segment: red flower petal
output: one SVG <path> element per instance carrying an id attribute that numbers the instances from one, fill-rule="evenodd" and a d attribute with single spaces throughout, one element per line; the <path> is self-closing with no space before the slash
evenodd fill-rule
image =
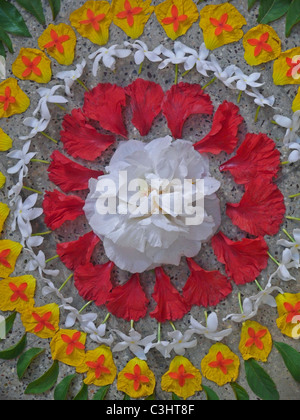
<path id="1" fill-rule="evenodd" d="M 162 268 L 158 268 L 155 270 L 156 276 L 156 282 L 153 295 L 152 296 L 156 302 L 157 305 L 154 311 L 149 314 L 159 322 L 173 321 L 182 319 L 186 313 L 190 310 L 187 304 L 183 298 L 171 283 L 170 279 L 165 273 Z"/>
<path id="2" fill-rule="evenodd" d="M 61 243 L 57 245 L 57 253 L 62 261 L 66 266 L 69 270 L 74 270 L 80 265 L 84 265 L 91 261 L 90 260 L 94 250 L 95 246 L 100 242 L 100 238 L 93 233 L 94 232 L 89 232 L 81 237 L 77 240 L 71 242 Z"/>
<path id="3" fill-rule="evenodd" d="M 187 260 L 191 274 L 187 281 L 187 282 L 183 289 L 183 296 L 190 307 L 194 306 L 194 305 L 207 307 L 210 306 L 215 306 L 229 295 L 232 291 L 232 287 L 227 278 L 218 271 L 206 271 L 199 266 L 193 259 L 189 258 Z"/>
<path id="4" fill-rule="evenodd" d="M 227 203 L 227 214 L 236 226 L 252 235 L 257 236 L 273 235 L 277 234 L 283 221 L 286 210 L 284 202 L 284 197 L 278 187 L 270 181 L 266 180 L 263 178 L 257 178 L 246 186 L 246 191 L 240 203 L 234 204 Z"/>
<path id="5" fill-rule="evenodd" d="M 88 189 L 89 180 L 92 178 L 97 178 L 102 175 L 103 175 L 103 171 L 97 171 L 91 170 L 70 160 L 58 151 L 54 151 L 51 157 L 52 161 L 48 169 L 49 175 L 49 179 L 58 186 L 65 192 L 69 192 L 83 190 Z"/>
<path id="6" fill-rule="evenodd" d="M 148 135 L 155 117 L 157 117 L 161 111 L 161 106 L 164 96 L 164 92 L 160 85 L 153 82 L 146 81 L 142 79 L 138 79 L 134 82 L 125 88 L 125 92 L 131 99 L 131 106 L 133 113 L 132 123 L 139 131 L 142 136 Z"/>
<path id="7" fill-rule="evenodd" d="M 77 196 L 73 195 L 67 196 L 55 189 L 53 192 L 46 191 L 43 203 L 43 209 L 45 216 L 45 222 L 48 227 L 53 230 L 58 228 L 67 221 L 72 221 L 81 215 L 85 215 L 83 209 L 85 203 L 82 199 Z"/>
<path id="8" fill-rule="evenodd" d="M 114 136 L 110 135 L 101 134 L 93 127 L 89 124 L 81 109 L 76 109 L 72 111 L 71 115 L 66 115 L 62 125 L 64 131 L 61 132 L 61 140 L 64 144 L 64 148 L 67 152 L 69 154 L 75 158 L 81 158 L 85 160 L 92 161 L 96 159 L 110 146 L 115 142 Z"/>
<path id="9" fill-rule="evenodd" d="M 106 303 L 113 286 L 111 282 L 111 274 L 114 267 L 114 262 L 109 262 L 102 265 L 94 265 L 91 263 L 86 263 L 88 264 L 78 266 L 74 274 L 74 284 L 78 291 L 80 296 L 84 299 L 88 301 L 94 301 L 97 306 L 100 306 Z"/>
<path id="10" fill-rule="evenodd" d="M 135 273 L 127 283 L 121 286 L 116 287 L 111 293 L 108 299 L 107 306 L 108 311 L 117 317 L 123 319 L 127 321 L 137 321 L 142 318 L 146 317 L 149 302 L 141 286 L 140 281 L 140 276 Z"/>
<path id="11" fill-rule="evenodd" d="M 203 139 L 194 145 L 194 148 L 201 153 L 211 153 L 216 155 L 224 151 L 229 154 L 233 152 L 238 143 L 238 133 L 239 127 L 245 119 L 239 114 L 239 108 L 235 104 L 225 101 L 219 107 L 216 112 L 214 118 L 211 132 Z"/>
<path id="12" fill-rule="evenodd" d="M 229 171 L 233 175 L 234 179 L 237 184 L 246 184 L 255 179 L 262 177 L 266 180 L 269 179 L 271 180 L 276 177 L 280 167 L 280 152 L 276 149 L 276 145 L 274 141 L 264 134 L 248 134 L 245 140 L 237 151 L 236 156 L 220 166 L 220 171 Z"/>
<path id="13" fill-rule="evenodd" d="M 265 238 L 247 239 L 246 238 L 239 242 L 232 241 L 221 232 L 220 232 L 212 238 L 212 247 L 219 262 L 225 264 L 225 269 L 227 274 L 237 285 L 241 285 L 255 281 L 257 277 L 267 266 L 269 257 L 268 254 L 268 247 L 264 239 Z"/>
<path id="14" fill-rule="evenodd" d="M 169 128 L 171 131 L 174 138 L 179 139 L 182 137 L 182 132 L 184 124 L 189 117 L 194 114 L 203 114 L 212 115 L 213 111 L 213 106 L 211 101 L 209 95 L 205 94 L 201 88 L 200 85 L 196 84 L 181 83 L 173 86 L 166 94 L 162 104 L 162 111 L 167 120 Z"/>
<path id="15" fill-rule="evenodd" d="M 127 131 L 123 119 L 122 108 L 126 106 L 126 99 L 125 90 L 119 86 L 106 83 L 97 85 L 92 91 L 85 93 L 85 101 L 83 111 L 88 118 L 98 121 L 100 123 L 101 127 L 111 132 L 127 138 Z"/>

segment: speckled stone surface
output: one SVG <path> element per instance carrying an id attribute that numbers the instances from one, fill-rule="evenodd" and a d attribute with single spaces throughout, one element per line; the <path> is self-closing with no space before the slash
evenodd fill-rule
<path id="1" fill-rule="evenodd" d="M 291 103 L 297 92 L 296 86 L 275 87 L 272 81 L 272 62 L 254 69 L 262 72 L 262 78 L 265 84 L 261 90 L 266 96 L 275 95 L 277 110 L 261 109 L 258 122 L 254 124 L 256 108 L 250 97 L 242 96 L 240 104 L 241 113 L 245 120 L 239 134 L 241 143 L 246 133 L 266 133 L 276 141 L 285 161 L 287 154 L 282 141 L 284 131 L 271 123 L 274 113 L 290 116 Z M 43 347 L 47 351 L 35 361 L 21 381 L 17 378 L 16 361 L 0 361 L 0 400 L 14 400 L 53 399 L 53 390 L 40 396 L 24 395 L 24 391 L 28 384 L 43 374 L 53 364 L 47 341 L 28 334 L 28 347 Z M 219 173 L 219 165 L 229 159 L 226 154 L 211 158 L 211 172 L 222 184 L 219 194 L 222 208 L 222 231 L 232 238 L 241 239 L 245 236 L 238 228 L 234 227 L 225 213 L 226 202 L 239 202 L 243 194 L 243 188 L 234 184 L 231 175 Z M 96 79 L 91 74 L 92 63 L 89 59 L 87 68 L 82 79 L 88 87 L 93 88 L 98 82 L 109 82 L 124 86 L 137 78 L 138 70 L 131 56 L 118 62 L 116 73 L 101 66 Z M 269 361 L 264 367 L 276 382 L 282 400 L 300 400 L 300 386 L 292 379 L 277 351 L 273 349 Z M 299 165 L 284 166 L 277 183 L 285 196 L 288 215 L 300 217 L 300 198 L 291 200 L 287 196 L 299 192 Z M 20 85 L 32 100 L 30 108 L 24 115 L 0 121 L 0 125 L 14 140 L 14 148 L 23 145 L 18 138 L 27 129 L 22 126 L 22 119 L 31 115 L 38 102 L 36 91 L 39 87 L 36 83 L 20 81 Z M 58 241 L 75 240 L 89 229 L 83 216 L 74 224 L 66 224 L 54 234 L 46 238 L 42 248 L 48 259 L 56 254 L 55 246 Z M 248 73 L 254 70 L 244 62 L 242 41 L 218 49 L 214 52 L 223 67 L 234 63 Z M 269 328 L 275 341 L 285 342 L 300 350 L 299 342 L 283 336 L 276 326 L 277 310 L 265 306 L 260 309 L 256 320 Z M 168 90 L 174 82 L 174 65 L 159 71 L 156 64 L 146 61 L 141 77 L 161 84 L 164 90 Z M 240 287 L 235 286 L 232 295 L 215 309 L 220 320 L 229 313 L 239 312 L 238 291 L 245 297 L 257 294 L 256 284 Z M 189 119 L 184 128 L 183 138 L 194 142 L 199 141 L 210 129 L 213 118 L 196 116 Z M 153 14 L 146 27 L 144 34 L 140 39 L 153 48 L 160 44 L 172 48 L 173 42 L 167 37 Z M 15 55 L 8 55 L 7 66 L 9 77 L 12 63 L 21 47 L 37 47 L 37 39 L 45 29 L 24 11 L 30 31 L 34 35 L 32 39 L 14 39 Z M 156 395 L 161 400 L 167 399 L 171 396 L 161 391 L 160 378 L 167 370 L 171 360 L 165 360 L 156 350 L 149 353 L 148 362 L 157 379 Z M 54 187 L 47 179 L 47 166 L 32 162 L 25 185 L 44 191 Z M 130 123 L 129 112 L 126 118 L 131 138 L 147 141 L 169 134 L 165 119 L 161 115 L 157 118 L 149 135 L 142 139 Z M 207 89 L 216 108 L 225 99 L 237 103 L 237 92 L 229 90 L 218 81 Z M 57 146 L 40 135 L 33 140 L 31 150 L 37 152 L 37 158 L 47 160 L 56 148 L 62 151 L 62 145 Z M 224 267 L 216 260 L 209 242 L 195 259 L 206 270 L 218 269 L 224 274 Z M 179 267 L 166 266 L 165 270 L 180 291 L 189 275 L 187 263 L 183 259 Z M 201 361 L 213 343 L 205 338 L 198 338 L 198 347 L 187 351 L 186 355 L 197 368 Z M 299 27 L 294 30 L 291 37 L 286 39 L 284 35 L 284 19 L 271 24 L 283 40 L 282 51 L 299 45 Z M 248 13 L 246 0 L 233 0 L 232 2 L 246 18 L 248 22 L 245 32 L 257 24 L 258 7 Z M 0 343 L 0 351 L 17 343 L 25 332 L 18 315 L 13 330 L 6 340 Z M 197 49 L 204 39 L 197 22 L 181 40 L 187 45 Z M 75 63 L 86 57 L 98 48 L 78 34 L 78 40 Z M 54 138 L 58 139 L 64 112 L 52 106 L 53 119 L 47 131 Z M 83 0 L 62 0 L 63 6 L 57 22 L 69 22 L 69 13 L 83 4 Z M 239 325 L 221 322 L 220 328 L 232 326 L 235 332 L 224 341 L 237 355 L 241 329 Z M 148 318 L 135 324 L 135 328 L 145 336 L 151 334 L 157 327 L 156 321 Z M 221 389 L 204 379 L 204 384 L 214 389 L 222 399 L 229 400 L 235 397 L 229 384 Z M 121 44 L 129 38 L 117 27 L 112 24 L 109 45 Z M 70 273 L 59 260 L 54 260 L 48 267 L 60 269 L 60 275 L 54 280 L 57 286 L 61 285 Z M 82 106 L 84 91 L 78 84 L 74 96 L 67 106 L 68 111 Z M 70 281 L 64 290 L 65 296 L 74 296 L 74 306 L 80 309 L 84 304 Z M 279 260 L 281 250 L 276 244 L 277 240 L 286 236 L 281 232 L 274 238 L 267 238 L 271 253 Z M 129 351 L 114 354 L 119 372 L 133 356 Z M 107 328 L 129 332 L 130 324 L 111 317 Z M 115 148 L 111 148 L 97 162 L 87 165 L 92 168 L 102 169 L 110 160 Z M 299 272 L 293 272 L 298 282 L 278 283 L 286 292 L 299 293 Z M 152 272 L 142 276 L 143 285 L 150 297 L 154 286 L 154 278 Z M 204 85 L 208 80 L 193 71 L 181 80 Z M 24 250 L 18 261 L 14 275 L 24 274 L 24 267 L 29 256 Z M 258 278 L 262 286 L 266 284 L 268 278 L 277 268 L 271 260 L 267 270 Z M 52 297 L 43 298 L 41 292 L 43 285 L 38 279 L 36 305 L 40 306 L 50 302 Z M 0 201 L 7 201 L 7 193 L 17 179 L 8 177 L 5 188 L 0 191 Z M 243 362 L 238 383 L 247 389 L 252 399 L 257 399 L 248 386 L 245 377 Z M 0 170 L 4 173 L 12 164 L 3 153 L 0 159 Z M 117 283 L 123 283 L 130 275 L 115 269 L 114 278 Z M 76 370 L 60 364 L 59 381 Z M 109 391 L 108 398 L 112 400 L 123 399 L 122 395 L 116 390 L 116 382 Z M 191 313 L 197 320 L 204 322 L 204 308 L 193 308 Z M 78 374 L 71 390 L 71 396 L 75 396 L 81 386 L 82 377 Z M 19 241 L 19 234 L 9 232 L 10 216 L 3 237 Z M 33 232 L 40 232 L 46 230 L 42 218 L 33 223 Z M 107 262 L 103 250 L 100 246 L 94 256 L 96 262 Z M 184 320 L 175 324 L 181 332 L 189 327 L 189 315 Z M 98 311 L 100 323 L 107 313 L 91 305 L 86 311 Z M 286 220 L 284 227 L 290 232 L 298 225 Z M 167 324 L 162 327 L 162 339 L 173 329 Z M 52 59 L 52 67 L 54 75 L 63 68 Z M 205 399 L 204 393 L 196 394 L 195 399 Z M 221 0 L 209 0 L 207 4 L 218 4 Z M 47 23 L 51 22 L 50 10 L 47 10 Z M 89 392 L 91 398 L 96 389 L 91 386 Z M 54 77 L 50 85 L 59 83 Z M 88 348 L 94 348 L 95 344 L 88 343 Z M 62 310 L 61 319 L 65 318 L 66 314 Z M 162 1 L 153 0 L 154 6 Z M 39 197 L 39 207 L 42 201 Z"/>

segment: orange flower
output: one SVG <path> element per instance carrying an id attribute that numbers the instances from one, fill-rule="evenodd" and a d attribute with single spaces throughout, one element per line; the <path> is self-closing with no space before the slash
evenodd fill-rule
<path id="1" fill-rule="evenodd" d="M 289 50 L 281 54 L 278 59 L 274 62 L 273 75 L 274 84 L 279 85 L 296 84 L 300 84 L 300 46 Z"/>
<path id="2" fill-rule="evenodd" d="M 22 312 L 21 317 L 22 322 L 27 332 L 34 334 L 41 338 L 52 338 L 59 329 L 59 308 L 57 304 L 53 303 L 40 307 L 33 307 Z M 23 292 L 19 290 L 15 292 L 19 295 L 19 294 Z"/>
<path id="3" fill-rule="evenodd" d="M 59 330 L 55 335 L 52 340 L 50 344 L 53 359 L 58 360 L 70 366 L 74 366 L 76 367 L 81 366 L 84 361 L 85 357 L 85 350 L 86 334 L 79 331 L 73 330 Z"/>
<path id="4" fill-rule="evenodd" d="M 279 317 L 276 322 L 279 329 L 281 330 L 282 334 L 286 335 L 289 337 L 294 338 L 295 336 L 294 332 L 299 329 L 300 321 L 300 294 L 291 294 L 285 293 L 287 294 L 279 294 L 276 298 L 277 305 Z"/>
<path id="5" fill-rule="evenodd" d="M 120 28 L 130 37 L 134 39 L 139 38 L 143 34 L 144 28 L 155 8 L 151 4 L 151 0 L 112 0 L 112 11 L 114 16 L 113 20 L 114 24 Z"/>
<path id="6" fill-rule="evenodd" d="M 109 28 L 112 22 L 113 16 L 110 4 L 106 1 L 101 1 L 89 0 L 80 8 L 74 11 L 70 16 L 70 20 L 71 24 L 83 37 L 88 38 L 92 42 L 99 45 L 103 45 L 107 44 L 109 37 Z"/>
<path id="7" fill-rule="evenodd" d="M 281 41 L 276 32 L 272 27 L 267 25 L 261 24 L 247 32 L 244 37 L 243 42 L 244 47 L 245 51 L 245 59 L 247 63 L 254 66 L 271 61 L 279 57 L 281 50 Z"/>
<path id="8" fill-rule="evenodd" d="M 192 0 L 167 0 L 155 7 L 155 13 L 158 20 L 163 27 L 168 37 L 174 40 L 183 35 L 188 31 L 193 24 L 198 20 L 199 16 L 198 10 L 195 4 Z"/>
<path id="9" fill-rule="evenodd" d="M 15 79 L 9 78 L 0 84 L 0 118 L 6 118 L 16 114 L 20 114 L 26 111 L 30 105 L 30 101 L 26 94 L 22 91 Z M 6 150 L 8 150 L 11 146 L 9 137 L 0 129 L 0 151 L 6 151 L 3 147 L 7 147 Z M 4 146 L 2 147 L 1 145 L 4 141 Z"/>
<path id="10" fill-rule="evenodd" d="M 34 277 L 26 275 L 26 276 L 17 277 L 13 278 L 8 278 L 0 281 L 0 294 L 1 298 L 0 303 L 0 310 L 5 311 L 16 311 L 21 313 L 29 307 L 33 307 L 34 303 L 34 297 L 36 285 L 36 281 Z"/>
<path id="11" fill-rule="evenodd" d="M 155 385 L 155 377 L 153 373 L 149 368 L 146 362 L 141 360 L 136 357 L 129 362 L 123 370 L 119 373 L 117 386 L 119 390 L 124 392 L 132 398 L 140 398 L 152 395 L 154 391 Z"/>
<path id="12" fill-rule="evenodd" d="M 204 41 L 208 49 L 213 50 L 227 44 L 238 41 L 243 37 L 242 27 L 247 24 L 246 20 L 234 6 L 229 3 L 223 3 L 218 5 L 208 5 L 203 8 L 200 13 L 201 18 L 200 21 L 200 26 L 203 31 Z"/>
<path id="13" fill-rule="evenodd" d="M 21 48 L 19 55 L 15 61 L 12 66 L 12 71 L 14 75 L 22 80 L 30 80 L 34 81 L 38 83 L 46 83 L 50 82 L 52 75 L 51 65 L 51 61 L 42 51 L 35 49 L 25 48 Z"/>
<path id="14" fill-rule="evenodd" d="M 242 329 L 241 339 L 239 349 L 241 353 L 244 360 L 248 360 L 252 358 L 259 361 L 266 362 L 272 349 L 272 337 L 268 329 L 264 327 L 260 324 L 254 321 L 249 320 L 244 323 Z"/>
<path id="15" fill-rule="evenodd" d="M 56 60 L 59 64 L 66 65 L 70 65 L 73 63 L 75 55 L 76 40 L 76 36 L 74 30 L 68 25 L 62 23 L 58 25 L 50 24 L 48 27 L 39 38 L 38 41 L 39 48 L 43 50 L 47 50 L 47 53 Z"/>

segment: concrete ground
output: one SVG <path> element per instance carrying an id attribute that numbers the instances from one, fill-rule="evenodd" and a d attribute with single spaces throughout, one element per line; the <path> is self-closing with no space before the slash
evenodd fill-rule
<path id="1" fill-rule="evenodd" d="M 284 131 L 271 123 L 274 114 L 279 112 L 290 117 L 292 101 L 298 89 L 294 86 L 276 87 L 272 81 L 272 62 L 254 69 L 246 64 L 243 57 L 242 41 L 218 49 L 214 52 L 224 67 L 230 64 L 236 64 L 246 72 L 261 71 L 265 84 L 262 90 L 266 97 L 274 93 L 278 110 L 266 109 L 261 110 L 258 122 L 254 123 L 256 109 L 250 97 L 242 96 L 240 107 L 245 123 L 240 133 L 241 142 L 246 132 L 265 133 L 277 141 L 279 150 L 285 153 L 282 141 Z M 30 368 L 22 381 L 17 380 L 16 361 L 0 361 L 0 400 L 31 400 L 36 399 L 53 400 L 53 390 L 39 396 L 23 395 L 26 386 L 45 372 L 52 362 L 47 341 L 28 334 L 28 346 L 43 347 L 46 351 Z M 222 182 L 220 194 L 223 215 L 222 230 L 231 237 L 242 238 L 241 233 L 232 224 L 225 214 L 225 202 L 239 202 L 243 192 L 228 175 L 221 175 L 217 167 L 228 159 L 225 154 L 211 159 L 212 174 Z M 90 88 L 101 82 L 110 82 L 125 86 L 137 78 L 137 68 L 131 56 L 118 62 L 116 73 L 102 67 L 96 79 L 91 74 L 92 63 L 88 61 L 87 70 L 82 79 Z M 277 351 L 273 349 L 268 362 L 263 366 L 276 383 L 282 400 L 300 400 L 300 386 L 292 379 Z M 284 166 L 277 183 L 286 198 L 287 215 L 300 217 L 299 199 L 290 200 L 287 196 L 299 192 L 299 165 Z M 21 81 L 20 85 L 32 100 L 31 108 L 23 115 L 0 121 L 0 125 L 14 140 L 14 147 L 21 146 L 18 136 L 24 133 L 22 122 L 23 118 L 31 115 L 38 101 L 35 91 L 39 86 L 35 83 Z M 46 239 L 42 248 L 48 258 L 56 254 L 55 249 L 57 241 L 74 240 L 74 230 L 77 237 L 88 230 L 83 218 L 74 225 L 67 225 Z M 275 341 L 284 342 L 300 350 L 299 343 L 282 335 L 276 326 L 277 310 L 265 306 L 260 310 L 256 320 L 269 328 Z M 11 76 L 11 66 L 21 47 L 37 47 L 37 39 L 44 30 L 30 15 L 24 12 L 28 26 L 33 35 L 32 39 L 14 39 L 15 54 L 8 56 L 7 64 L 8 76 Z M 257 293 L 257 287 L 253 284 L 235 288 L 231 296 L 216 308 L 220 320 L 229 313 L 239 312 L 238 297 L 239 290 L 245 298 Z M 144 34 L 140 39 L 146 42 L 150 48 L 160 44 L 172 48 L 173 42 L 169 40 L 153 15 L 146 26 Z M 158 72 L 157 65 L 147 61 L 141 77 L 160 83 L 166 91 L 174 83 L 174 66 Z M 201 119 L 196 117 L 189 120 L 184 129 L 184 139 L 198 141 L 209 131 L 213 118 Z M 170 361 L 164 359 L 157 351 L 149 353 L 148 364 L 157 377 L 157 399 L 169 399 L 170 395 L 160 391 L 160 377 L 167 371 Z M 26 184 L 43 192 L 52 187 L 47 178 L 46 167 L 32 162 Z M 236 103 L 238 93 L 226 89 L 220 82 L 216 82 L 207 89 L 216 107 L 226 99 Z M 299 27 L 294 30 L 291 37 L 287 39 L 284 34 L 284 19 L 271 24 L 283 40 L 283 51 L 299 45 Z M 38 135 L 32 143 L 32 150 L 36 150 L 38 159 L 48 159 L 57 146 Z M 206 244 L 196 260 L 206 269 L 219 269 L 224 272 L 222 265 L 217 262 L 210 245 Z M 201 361 L 213 343 L 201 337 L 197 348 L 187 351 L 186 355 L 195 366 L 199 367 Z M 258 6 L 248 13 L 246 0 L 233 0 L 232 2 L 246 18 L 248 23 L 245 31 L 257 25 Z M 179 267 L 165 267 L 178 288 L 182 287 L 188 275 L 187 265 L 184 260 Z M 19 341 L 25 331 L 18 316 L 13 331 L 4 342 L 0 342 L 0 351 Z M 203 39 L 197 22 L 181 40 L 190 47 L 198 48 Z M 67 22 L 70 13 L 83 4 L 84 0 L 64 0 L 57 22 Z M 76 62 L 96 51 L 97 47 L 78 34 L 77 57 Z M 54 138 L 58 139 L 64 113 L 58 109 L 53 109 L 54 118 L 47 131 Z M 156 121 L 146 141 L 169 134 L 164 118 L 160 117 Z M 239 356 L 240 325 L 233 325 L 234 333 L 223 341 Z M 148 318 L 135 324 L 136 329 L 145 336 L 150 334 L 158 327 L 154 320 Z M 230 385 L 220 388 L 204 379 L 204 384 L 214 389 L 222 400 L 235 399 Z M 109 45 L 121 44 L 128 38 L 120 29 L 112 24 Z M 74 306 L 80 309 L 84 304 L 71 282 L 63 289 L 66 296 L 74 295 Z M 271 253 L 277 258 L 281 258 L 281 250 L 275 242 L 285 236 L 282 231 L 274 238 L 267 238 Z M 70 274 L 63 264 L 56 260 L 48 266 L 62 270 L 55 282 L 59 286 Z M 278 283 L 286 292 L 300 293 L 299 272 L 294 272 L 298 282 Z M 128 351 L 115 354 L 115 361 L 119 370 L 134 356 Z M 67 107 L 69 111 L 83 104 L 83 90 L 78 86 L 74 97 Z M 112 317 L 107 324 L 109 329 L 117 328 L 129 332 L 129 324 Z M 261 285 L 265 285 L 269 277 L 277 268 L 271 260 L 268 267 L 259 278 Z M 28 255 L 24 250 L 18 261 L 14 275 L 22 275 Z M 17 179 L 8 177 L 6 186 L 0 193 L 0 200 L 7 203 L 7 193 Z M 246 383 L 243 362 L 238 383 L 249 392 L 251 399 L 257 399 Z M 207 82 L 194 71 L 181 80 L 203 84 Z M 51 298 L 43 298 L 41 294 L 42 283 L 38 281 L 36 304 L 40 306 L 50 302 Z M 124 399 L 113 384 L 107 397 L 113 400 Z M 149 294 L 153 289 L 153 278 L 148 274 L 142 278 Z M 190 312 L 196 319 L 204 321 L 204 308 L 195 308 Z M 60 364 L 59 381 L 75 370 Z M 19 241 L 18 234 L 9 232 L 10 216 L 3 237 Z M 0 170 L 5 173 L 10 163 L 3 153 L 0 157 Z M 78 375 L 70 394 L 75 396 L 81 386 L 82 377 Z M 33 224 L 34 232 L 42 232 L 45 228 L 42 218 Z M 183 331 L 188 327 L 189 315 L 184 320 L 176 323 L 177 329 Z M 299 224 L 286 220 L 283 227 L 291 233 Z M 100 321 L 105 317 L 105 310 L 90 306 L 87 311 L 98 311 Z M 99 163 L 100 169 L 110 160 L 112 153 L 107 152 Z M 54 76 L 62 67 L 52 59 Z M 162 338 L 172 329 L 167 323 L 162 330 Z M 115 276 L 120 280 L 126 276 L 116 271 Z M 205 399 L 204 393 L 196 394 L 195 399 Z M 51 22 L 51 11 L 47 10 L 47 23 Z M 104 261 L 100 250 L 96 257 L 98 261 Z M 207 4 L 218 4 L 221 0 L 210 0 Z M 138 138 L 136 131 L 131 130 L 131 137 Z M 96 388 L 90 387 L 90 398 Z M 229 323 L 221 323 L 220 327 L 225 328 Z M 58 84 L 54 77 L 50 85 Z M 154 6 L 162 1 L 153 0 Z M 197 8 L 205 7 L 202 3 Z M 287 157 L 284 153 L 283 160 Z"/>

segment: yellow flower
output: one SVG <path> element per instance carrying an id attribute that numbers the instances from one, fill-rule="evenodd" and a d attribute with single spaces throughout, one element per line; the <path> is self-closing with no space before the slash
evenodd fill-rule
<path id="1" fill-rule="evenodd" d="M 291 294 L 287 293 L 285 294 L 279 294 L 276 298 L 277 306 L 279 317 L 276 322 L 278 327 L 283 334 L 291 338 L 297 338 L 300 324 L 300 294 Z"/>
<path id="2" fill-rule="evenodd" d="M 156 382 L 155 377 L 153 373 L 149 368 L 146 362 L 141 360 L 137 358 L 130 360 L 124 369 L 119 373 L 117 382 L 117 386 L 118 390 L 124 392 L 132 398 L 136 399 L 149 396 L 153 394 L 154 392 Z"/>
<path id="3" fill-rule="evenodd" d="M 46 56 L 44 52 L 36 49 L 26 48 L 21 48 L 19 55 L 15 61 L 12 65 L 12 71 L 15 76 L 22 80 L 30 80 L 34 81 L 38 83 L 49 83 L 51 79 L 52 75 L 51 64 L 51 60 Z"/>
<path id="4" fill-rule="evenodd" d="M 113 16 L 110 4 L 106 1 L 99 1 L 89 0 L 80 8 L 74 11 L 70 16 L 70 21 L 72 26 L 76 28 L 80 35 L 88 39 L 92 42 L 99 45 L 103 45 L 107 44 L 109 37 L 109 29 L 112 22 Z"/>
<path id="5" fill-rule="evenodd" d="M 200 21 L 200 26 L 203 31 L 204 41 L 206 46 L 209 50 L 213 50 L 227 44 L 239 41 L 244 35 L 242 27 L 247 24 L 246 20 L 236 8 L 229 3 L 224 3 L 217 5 L 208 5 L 203 8 L 200 13 L 201 18 Z"/>
<path id="6" fill-rule="evenodd" d="M 27 333 L 28 332 L 34 334 L 39 337 L 45 339 L 54 337 L 54 336 L 59 329 L 59 309 L 58 304 L 52 303 L 41 307 L 33 307 L 29 308 L 21 313 L 21 319 Z"/>
<path id="7" fill-rule="evenodd" d="M 299 110 L 300 110 L 300 87 L 298 91 L 298 92 L 293 102 L 292 108 L 293 112 L 295 112 Z"/>
<path id="8" fill-rule="evenodd" d="M 53 338 L 50 344 L 51 351 L 53 360 L 58 360 L 67 365 L 76 367 L 80 366 L 84 362 L 85 356 L 85 350 L 86 334 L 79 331 L 73 330 L 59 330 Z"/>
<path id="9" fill-rule="evenodd" d="M 212 346 L 207 356 L 202 360 L 201 367 L 203 375 L 209 380 L 216 383 L 217 385 L 222 386 L 230 382 L 235 382 L 237 379 L 239 374 L 240 362 L 238 356 L 231 351 L 226 345 L 219 343 Z"/>
<path id="10" fill-rule="evenodd" d="M 111 6 L 113 14 L 113 20 L 114 24 L 120 28 L 130 37 L 134 39 L 139 38 L 143 34 L 144 28 L 154 10 L 154 7 L 150 5 L 152 0 L 113 0 Z"/>
<path id="11" fill-rule="evenodd" d="M 34 304 L 34 299 L 36 284 L 36 279 L 29 275 L 25 275 L 20 277 L 8 278 L 0 281 L 0 294 L 1 298 L 0 303 L 0 311 L 16 311 L 21 313 L 29 307 L 32 307 Z"/>
<path id="12" fill-rule="evenodd" d="M 75 33 L 71 26 L 62 23 L 58 25 L 50 24 L 48 27 L 39 38 L 38 41 L 39 48 L 42 50 L 46 50 L 48 54 L 56 60 L 59 64 L 67 66 L 72 64 L 74 60 L 76 43 L 77 41 Z"/>
<path id="13" fill-rule="evenodd" d="M 281 52 L 281 41 L 276 32 L 270 25 L 260 24 L 246 33 L 243 40 L 243 43 L 245 51 L 245 60 L 249 65 L 254 66 L 274 60 L 280 56 Z"/>
<path id="14" fill-rule="evenodd" d="M 10 209 L 7 204 L 4 203 L 0 203 L 0 232 L 4 231 L 3 230 L 4 224 L 6 220 L 9 215 L 10 211 Z M 3 176 L 4 180 L 4 184 L 6 178 L 0 173 Z M 1 175 L 0 178 L 1 180 Z"/>
<path id="15" fill-rule="evenodd" d="M 6 178 L 5 176 L 1 171 L 0 174 L 0 189 L 3 188 L 6 182 Z M 0 221 L 1 219 L 1 211 L 0 213 Z M 0 222 L 0 228 L 1 226 L 1 220 Z M 3 224 L 1 229 L 2 230 L 3 228 Z"/>
<path id="16" fill-rule="evenodd" d="M 117 373 L 117 369 L 114 363 L 112 353 L 110 349 L 106 346 L 103 345 L 95 349 L 86 353 L 85 358 L 82 364 L 75 369 L 79 373 L 87 373 L 87 377 L 84 381 L 85 384 L 89 385 L 93 384 L 98 387 L 109 385 L 113 383 L 116 377 Z"/>
<path id="17" fill-rule="evenodd" d="M 155 7 L 155 13 L 158 20 L 164 29 L 168 37 L 174 40 L 183 35 L 188 31 L 193 24 L 197 21 L 199 17 L 199 13 L 196 4 L 191 0 L 167 0 L 160 4 Z"/>
<path id="18" fill-rule="evenodd" d="M 0 278 L 7 278 L 14 270 L 17 259 L 23 248 L 21 244 L 10 240 L 0 240 Z"/>
<path id="19" fill-rule="evenodd" d="M 9 78 L 0 84 L 0 118 L 7 118 L 11 116 L 16 114 L 20 114 L 26 111 L 30 104 L 30 100 L 26 94 L 22 91 L 15 79 Z M 0 129 L 0 151 L 8 150 L 11 146 L 11 139 L 7 136 Z M 8 147 L 5 150 L 4 147 Z"/>
<path id="20" fill-rule="evenodd" d="M 239 349 L 241 353 L 244 360 L 248 360 L 252 358 L 259 361 L 267 362 L 270 353 L 272 349 L 272 337 L 268 329 L 264 327 L 260 324 L 254 321 L 249 320 L 244 323 L 242 327 L 241 341 L 240 342 Z"/>
<path id="21" fill-rule="evenodd" d="M 296 84 L 300 84 L 300 46 L 289 50 L 281 54 L 278 59 L 274 62 L 273 75 L 274 84 L 279 85 Z"/>
<path id="22" fill-rule="evenodd" d="M 184 357 L 180 356 L 176 356 L 171 363 L 168 372 L 163 375 L 161 384 L 162 390 L 167 392 L 171 392 L 175 394 L 179 397 L 186 399 L 192 396 L 197 392 L 202 390 L 202 377 L 200 371 L 194 367 L 190 361 Z"/>

